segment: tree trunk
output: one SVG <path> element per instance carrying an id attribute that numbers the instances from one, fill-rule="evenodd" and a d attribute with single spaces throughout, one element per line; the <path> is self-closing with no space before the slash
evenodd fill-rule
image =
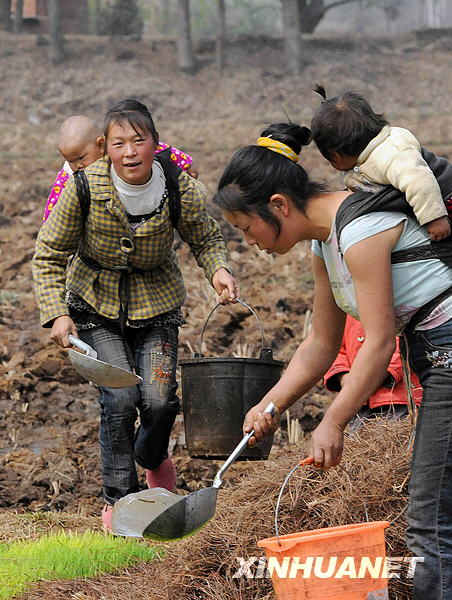
<path id="1" fill-rule="evenodd" d="M 17 0 L 16 2 L 16 6 L 14 20 L 14 32 L 19 34 L 22 28 L 23 10 L 23 0 Z"/>
<path id="2" fill-rule="evenodd" d="M 100 22 L 100 11 L 101 7 L 100 4 L 100 0 L 93 0 L 92 4 L 90 4 L 90 15 L 91 33 L 98 35 L 100 28 L 99 26 Z"/>
<path id="3" fill-rule="evenodd" d="M 426 15 L 427 19 L 427 24 L 429 28 L 436 28 L 441 26 L 441 6 L 439 0 L 427 0 L 425 4 Z"/>
<path id="4" fill-rule="evenodd" d="M 301 73 L 303 66 L 301 57 L 302 47 L 302 43 L 300 25 L 299 7 L 298 0 L 282 0 L 283 32 L 287 67 L 291 74 L 296 75 Z"/>
<path id="5" fill-rule="evenodd" d="M 195 62 L 192 45 L 191 35 L 190 12 L 189 0 L 178 0 L 178 35 L 177 39 L 178 61 L 180 70 L 187 73 L 194 73 L 195 69 Z"/>
<path id="6" fill-rule="evenodd" d="M 54 65 L 61 63 L 64 59 L 63 40 L 61 31 L 60 12 L 60 4 L 59 0 L 48 0 L 49 35 L 49 58 Z"/>
<path id="7" fill-rule="evenodd" d="M 11 0 L 0 0 L 0 16 L 1 28 L 5 31 L 12 31 L 11 7 Z"/>
<path id="8" fill-rule="evenodd" d="M 169 33 L 170 17 L 170 4 L 168 0 L 161 0 L 161 10 L 160 8 L 161 16 L 161 33 Z M 151 6 L 151 20 L 154 16 L 154 7 Z"/>
<path id="9" fill-rule="evenodd" d="M 224 70 L 225 62 L 225 51 L 226 29 L 226 15 L 225 0 L 218 0 L 218 28 L 216 44 L 216 65 L 217 69 L 220 73 Z"/>

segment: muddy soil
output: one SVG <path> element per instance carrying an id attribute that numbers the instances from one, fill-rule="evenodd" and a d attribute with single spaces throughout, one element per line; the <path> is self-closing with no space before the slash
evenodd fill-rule
<path id="1" fill-rule="evenodd" d="M 153 112 L 162 139 L 192 153 L 211 195 L 229 156 L 241 145 L 252 143 L 264 125 L 287 118 L 307 124 L 319 101 L 310 90 L 315 82 L 322 82 L 332 94 L 351 88 L 364 94 L 395 124 L 411 128 L 432 151 L 451 157 L 451 123 L 449 115 L 451 91 L 449 40 L 444 37 L 421 47 L 414 37 L 373 40 L 358 38 L 346 40 L 311 38 L 306 45 L 309 65 L 299 78 L 285 75 L 280 43 L 256 39 L 231 46 L 226 71 L 221 76 L 215 71 L 209 47 L 199 49 L 200 69 L 194 77 L 177 73 L 173 45 L 74 37 L 67 41 L 67 62 L 55 68 L 48 66 L 46 48 L 38 45 L 36 37 L 0 34 L 0 68 L 2 75 L 0 114 L 2 137 L 0 168 L 0 508 L 7 511 L 44 509 L 96 514 L 101 506 L 97 437 L 98 414 L 96 389 L 77 376 L 64 353 L 49 341 L 48 330 L 41 330 L 31 282 L 30 261 L 49 186 L 62 163 L 55 146 L 58 123 L 71 114 L 86 114 L 99 120 L 111 104 L 127 96 L 144 100 Z M 288 360 L 300 341 L 313 294 L 308 245 L 303 243 L 288 255 L 274 259 L 244 245 L 239 235 L 223 223 L 233 268 L 242 285 L 242 298 L 257 310 L 276 359 Z M 241 308 L 228 307 L 221 310 L 206 333 L 206 351 L 212 355 L 248 355 L 259 348 L 258 326 Z M 187 287 L 187 301 L 183 310 L 187 323 L 181 330 L 181 358 L 198 349 L 200 329 L 215 301 L 213 292 L 184 246 L 178 243 L 180 260 Z M 190 490 L 203 485 L 215 475 L 216 463 L 188 459 L 181 419 L 179 415 L 171 443 L 176 459 L 179 489 Z M 307 433 L 314 427 L 330 398 L 319 386 L 292 412 Z M 312 147 L 306 148 L 303 160 L 310 173 L 335 185 L 341 180 Z M 277 440 L 277 450 L 287 441 L 283 432 Z"/>

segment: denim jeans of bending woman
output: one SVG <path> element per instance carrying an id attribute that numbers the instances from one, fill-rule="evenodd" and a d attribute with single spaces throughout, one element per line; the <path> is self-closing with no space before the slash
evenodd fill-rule
<path id="1" fill-rule="evenodd" d="M 452 319 L 443 325 L 427 331 L 405 332 L 411 368 L 417 373 L 423 387 L 423 397 L 418 416 L 409 487 L 410 499 L 407 516 L 408 521 L 407 538 L 408 546 L 415 556 L 424 560 L 417 563 L 413 581 L 414 587 L 413 600 L 452 600 Z"/>
<path id="2" fill-rule="evenodd" d="M 130 370 L 132 366 L 143 379 L 141 384 L 126 388 L 118 389 L 101 387 L 99 402 L 101 409 L 100 442 L 104 496 L 107 503 L 113 504 L 123 496 L 140 490 L 135 462 L 147 469 L 155 469 L 166 458 L 170 434 L 179 408 L 179 402 L 176 392 L 176 370 L 178 343 L 178 326 L 149 326 L 135 329 L 127 328 L 124 334 L 113 324 L 80 331 L 80 337 L 97 351 L 99 360 Z"/>

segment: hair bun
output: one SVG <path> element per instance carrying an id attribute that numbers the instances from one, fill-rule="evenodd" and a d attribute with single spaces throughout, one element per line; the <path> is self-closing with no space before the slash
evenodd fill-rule
<path id="1" fill-rule="evenodd" d="M 309 144 L 311 140 L 311 130 L 307 127 L 301 126 L 294 123 L 276 123 L 269 126 L 269 127 L 262 131 L 261 136 L 266 137 L 270 137 L 283 143 L 290 147 L 296 154 L 300 154 L 302 147 Z"/>

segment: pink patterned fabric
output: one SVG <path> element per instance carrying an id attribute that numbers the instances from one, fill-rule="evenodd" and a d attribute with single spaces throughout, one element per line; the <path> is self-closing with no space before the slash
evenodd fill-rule
<path id="1" fill-rule="evenodd" d="M 69 178 L 69 174 L 62 168 L 58 173 L 53 184 L 49 195 L 46 204 L 44 212 L 43 221 L 45 222 L 49 217 L 51 212 L 58 200 Z"/>
<path id="2" fill-rule="evenodd" d="M 50 214 L 57 202 L 70 176 L 63 168 L 58 173 L 53 184 L 49 195 L 46 204 L 43 217 L 43 223 L 47 220 Z M 174 147 L 171 147 L 171 153 L 170 158 L 183 170 L 188 170 L 193 161 L 191 156 Z M 157 147 L 155 153 L 156 154 L 169 148 L 170 146 L 162 142 Z"/>
<path id="3" fill-rule="evenodd" d="M 187 171 L 192 163 L 193 161 L 192 157 L 178 149 L 171 146 L 171 160 L 177 164 L 181 169 Z M 156 154 L 165 150 L 169 148 L 170 146 L 162 142 L 157 146 L 157 148 L 155 152 Z"/>

